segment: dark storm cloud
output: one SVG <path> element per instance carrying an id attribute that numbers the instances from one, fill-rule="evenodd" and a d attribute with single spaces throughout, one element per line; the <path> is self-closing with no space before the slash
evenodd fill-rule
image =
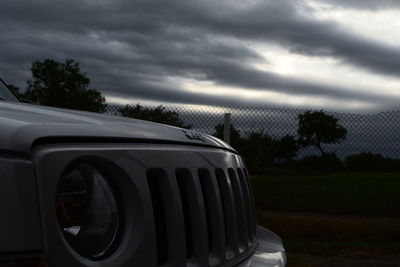
<path id="1" fill-rule="evenodd" d="M 374 73 L 396 76 L 400 75 L 400 49 L 395 47 L 358 36 L 335 23 L 313 19 L 311 13 L 299 13 L 303 1 L 185 1 L 181 0 L 161 1 L 146 0 L 140 1 L 90 1 L 86 0 L 54 1 L 35 0 L 21 1 L 4 1 L 0 10 L 0 72 L 8 80 L 22 87 L 29 74 L 29 67 L 32 61 L 47 58 L 60 59 L 75 58 L 92 79 L 94 87 L 108 94 L 174 102 L 214 104 L 263 104 L 263 99 L 252 102 L 221 96 L 189 92 L 182 89 L 178 79 L 192 79 L 202 81 L 211 81 L 217 84 L 237 88 L 270 91 L 302 96 L 324 97 L 330 99 L 393 104 L 398 100 L 357 88 L 346 88 L 310 80 L 284 76 L 255 69 L 251 64 L 255 62 L 270 64 L 252 48 L 251 41 L 274 43 L 288 47 L 292 52 L 312 56 L 331 57 Z"/>

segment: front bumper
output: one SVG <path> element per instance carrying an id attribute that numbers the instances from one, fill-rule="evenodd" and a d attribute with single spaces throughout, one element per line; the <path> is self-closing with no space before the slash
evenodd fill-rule
<path id="1" fill-rule="evenodd" d="M 242 267 L 268 267 L 272 266 L 277 267 L 286 266 L 286 253 L 280 237 L 268 230 L 259 226 L 257 228 L 257 236 L 259 244 L 256 250 L 250 257 L 237 266 Z"/>

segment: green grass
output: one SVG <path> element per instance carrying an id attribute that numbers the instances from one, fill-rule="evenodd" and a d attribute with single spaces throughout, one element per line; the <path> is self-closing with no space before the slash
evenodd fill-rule
<path id="1" fill-rule="evenodd" d="M 317 213 L 381 216 L 400 216 L 400 173 L 393 174 L 381 173 L 347 173 L 343 174 L 335 174 L 323 176 L 257 176 L 252 178 L 257 209 L 272 211 L 291 211 Z"/>
<path id="2" fill-rule="evenodd" d="M 282 237 L 290 259 L 304 261 L 310 256 L 326 257 L 327 261 L 334 258 L 343 257 L 365 259 L 383 259 L 400 254 L 400 174 L 356 173 L 345 173 L 322 176 L 262 176 L 252 178 L 256 204 L 258 210 L 257 215 L 259 224 L 273 231 Z M 305 264 L 304 266 L 314 266 Z"/>

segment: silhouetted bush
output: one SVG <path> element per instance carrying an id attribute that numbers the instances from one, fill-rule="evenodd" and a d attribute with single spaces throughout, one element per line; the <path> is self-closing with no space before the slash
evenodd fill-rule
<path id="1" fill-rule="evenodd" d="M 271 169 L 275 159 L 274 154 L 274 141 L 269 136 L 259 133 L 254 132 L 249 134 L 247 138 L 243 140 L 243 146 L 238 150 L 246 161 L 247 168 L 249 169 L 251 173 L 260 174 L 265 174 L 267 169 Z"/>
<path id="2" fill-rule="evenodd" d="M 363 152 L 363 153 L 348 156 L 344 161 L 346 170 L 353 171 L 400 171 L 400 160 L 393 159 L 384 157 L 380 154 L 367 153 Z"/>
<path id="3" fill-rule="evenodd" d="M 344 169 L 343 162 L 333 153 L 331 154 L 327 154 L 324 156 L 307 156 L 301 159 L 295 160 L 291 160 L 280 164 L 280 167 L 286 170 L 291 170 L 303 172 L 332 172 L 341 171 Z"/>
<path id="4" fill-rule="evenodd" d="M 274 157 L 280 160 L 289 160 L 296 157 L 299 149 L 300 148 L 297 141 L 293 136 L 287 135 L 279 139 L 275 139 L 273 143 L 274 145 Z"/>
<path id="5" fill-rule="evenodd" d="M 161 105 L 154 108 L 148 108 L 138 104 L 135 106 L 127 105 L 118 109 L 119 114 L 122 116 L 138 119 L 151 121 L 154 122 L 166 124 L 173 126 L 185 128 L 190 129 L 192 126 L 188 125 L 182 120 L 177 112 L 167 110 L 166 108 Z"/>

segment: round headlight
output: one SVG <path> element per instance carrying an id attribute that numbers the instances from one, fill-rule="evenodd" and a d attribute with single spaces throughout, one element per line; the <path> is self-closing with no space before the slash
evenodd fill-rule
<path id="1" fill-rule="evenodd" d="M 67 243 L 79 254 L 83 257 L 93 260 L 97 260 L 106 257 L 112 252 L 118 231 L 120 219 L 119 217 L 117 203 L 111 188 L 104 176 L 91 165 L 84 163 L 76 163 L 67 168 L 62 176 L 57 188 L 56 207 L 56 215 L 60 229 Z"/>

